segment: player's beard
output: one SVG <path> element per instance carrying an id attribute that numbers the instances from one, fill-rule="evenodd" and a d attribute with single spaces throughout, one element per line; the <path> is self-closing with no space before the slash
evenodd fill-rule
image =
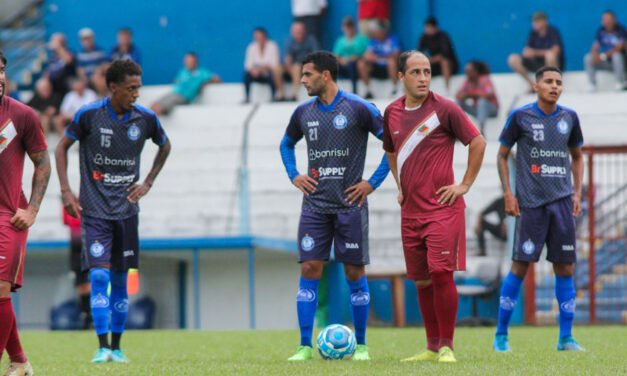
<path id="1" fill-rule="evenodd" d="M 0 82 L 0 100 L 2 100 L 4 96 L 6 88 L 6 83 L 4 82 Z"/>

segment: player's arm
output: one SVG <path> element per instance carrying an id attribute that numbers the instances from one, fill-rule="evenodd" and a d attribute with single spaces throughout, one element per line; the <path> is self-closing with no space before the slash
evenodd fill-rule
<path id="1" fill-rule="evenodd" d="M 171 150 L 171 144 L 169 139 L 166 136 L 164 144 L 159 146 L 158 151 L 153 162 L 152 168 L 149 173 L 141 184 L 135 184 L 127 188 L 128 195 L 126 199 L 132 203 L 137 203 L 151 188 L 157 176 L 163 167 Z"/>
<path id="2" fill-rule="evenodd" d="M 315 179 L 307 175 L 300 175 L 296 167 L 295 146 L 298 141 L 293 139 L 286 133 L 283 138 L 280 144 L 280 150 L 281 158 L 289 178 L 292 183 L 307 196 L 314 191 L 318 183 Z"/>
<path id="3" fill-rule="evenodd" d="M 71 190 L 67 174 L 67 150 L 71 147 L 75 140 L 65 135 L 63 135 L 58 144 L 55 151 L 55 157 L 57 174 L 59 179 L 63 205 L 67 213 L 74 218 L 79 218 L 79 213 L 82 209 L 76 196 Z"/>
<path id="4" fill-rule="evenodd" d="M 397 158 L 396 153 L 386 151 L 386 156 L 390 170 L 396 182 L 399 193 L 397 198 L 399 205 L 402 205 L 404 199 L 401 185 L 399 180 L 398 173 L 398 169 Z"/>
<path id="5" fill-rule="evenodd" d="M 520 211 L 517 200 L 512 191 L 510 183 L 508 159 L 511 149 L 511 148 L 505 145 L 501 144 L 497 156 L 497 167 L 504 195 L 505 207 L 505 211 L 508 215 L 517 217 L 520 216 Z"/>
<path id="6" fill-rule="evenodd" d="M 19 229 L 24 230 L 30 227 L 34 222 L 44 196 L 50 176 L 51 170 L 49 157 L 47 149 L 42 151 L 28 154 L 34 165 L 34 169 L 31 194 L 27 209 L 18 209 L 16 213 L 10 221 L 10 223 Z"/>
<path id="7" fill-rule="evenodd" d="M 582 185 L 584 166 L 583 155 L 581 147 L 571 147 L 569 149 L 571 156 L 572 161 L 571 165 L 573 177 L 573 186 L 574 190 L 573 201 L 573 216 L 578 217 L 581 213 Z"/>
<path id="8" fill-rule="evenodd" d="M 469 142 L 469 152 L 467 169 L 461 183 L 442 187 L 435 193 L 441 197 L 437 200 L 441 204 L 453 205 L 458 197 L 467 193 L 474 182 L 478 174 L 481 167 L 486 146 L 486 141 L 481 135 L 477 135 Z"/>

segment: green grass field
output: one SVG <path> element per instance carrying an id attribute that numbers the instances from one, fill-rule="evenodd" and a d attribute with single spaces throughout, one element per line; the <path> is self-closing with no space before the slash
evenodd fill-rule
<path id="1" fill-rule="evenodd" d="M 381 328 L 369 329 L 367 338 L 373 360 L 369 362 L 335 361 L 323 361 L 317 353 L 314 361 L 290 365 L 286 360 L 298 346 L 298 331 L 130 331 L 125 334 L 122 344 L 131 360 L 131 364 L 90 364 L 97 342 L 93 332 L 25 332 L 21 334 L 23 346 L 38 376 L 46 375 L 63 376 L 92 375 L 324 375 L 521 375 L 627 375 L 627 326 L 575 327 L 574 335 L 588 351 L 581 353 L 559 353 L 555 350 L 557 327 L 514 327 L 510 333 L 510 342 L 514 352 L 506 354 L 492 352 L 491 345 L 494 328 L 459 328 L 455 340 L 458 363 L 452 365 L 432 363 L 408 364 L 398 362 L 401 358 L 413 355 L 425 346 L 424 328 L 397 329 Z M 1 364 L 4 370 L 7 363 L 6 353 Z"/>

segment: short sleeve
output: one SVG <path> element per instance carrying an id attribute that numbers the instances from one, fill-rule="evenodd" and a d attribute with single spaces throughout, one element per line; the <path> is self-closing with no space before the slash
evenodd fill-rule
<path id="1" fill-rule="evenodd" d="M 300 108 L 297 108 L 292 115 L 286 130 L 286 135 L 294 141 L 300 140 L 303 136 L 302 128 L 300 126 Z"/>
<path id="2" fill-rule="evenodd" d="M 85 136 L 84 121 L 85 114 L 83 110 L 79 110 L 74 117 L 66 129 L 65 134 L 68 137 L 76 141 L 81 139 Z"/>
<path id="3" fill-rule="evenodd" d="M 551 48 L 557 45 L 558 46 L 561 48 L 562 47 L 562 43 L 561 38 L 559 31 L 555 28 L 551 28 L 551 32 L 550 37 L 551 44 L 550 48 Z"/>
<path id="4" fill-rule="evenodd" d="M 374 104 L 369 102 L 363 101 L 362 103 L 363 105 L 360 111 L 360 125 L 365 129 L 372 134 L 377 137 L 381 137 L 381 133 L 383 128 L 383 119 L 379 110 Z"/>
<path id="5" fill-rule="evenodd" d="M 334 54 L 339 56 L 342 57 L 342 46 L 341 41 L 342 43 L 342 38 L 338 38 L 334 44 L 333 52 Z"/>
<path id="6" fill-rule="evenodd" d="M 516 111 L 513 111 L 509 116 L 499 138 L 499 142 L 504 145 L 510 148 L 514 145 L 519 137 L 519 126 L 517 120 Z"/>
<path id="7" fill-rule="evenodd" d="M 531 33 L 530 31 L 526 44 L 526 46 L 531 48 L 535 48 L 535 43 L 536 39 L 533 30 Z"/>
<path id="8" fill-rule="evenodd" d="M 46 150 L 47 148 L 46 140 L 42 130 L 38 116 L 31 110 L 24 112 L 23 121 L 23 135 L 22 141 L 25 151 L 30 154 L 37 153 Z"/>
<path id="9" fill-rule="evenodd" d="M 167 136 L 156 114 L 152 114 L 154 119 L 153 123 L 153 127 L 151 137 L 152 142 L 157 145 L 159 146 L 163 146 L 166 142 Z"/>
<path id="10" fill-rule="evenodd" d="M 456 138 L 460 140 L 464 145 L 468 145 L 472 139 L 481 134 L 468 117 L 459 106 L 455 104 L 451 104 L 449 108 L 448 119 L 452 132 Z"/>
<path id="11" fill-rule="evenodd" d="M 384 111 L 383 124 L 383 149 L 387 152 L 394 153 L 395 149 L 391 135 L 389 127 L 389 120 L 390 106 Z"/>
<path id="12" fill-rule="evenodd" d="M 581 128 L 579 119 L 576 113 L 573 113 L 573 127 L 570 134 L 568 141 L 568 147 L 570 148 L 582 146 L 584 141 Z"/>

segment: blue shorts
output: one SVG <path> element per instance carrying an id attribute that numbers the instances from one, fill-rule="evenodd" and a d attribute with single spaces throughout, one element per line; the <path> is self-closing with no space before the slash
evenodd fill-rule
<path id="1" fill-rule="evenodd" d="M 365 265 L 369 263 L 368 231 L 368 210 L 365 206 L 361 208 L 347 213 L 329 214 L 318 213 L 302 210 L 298 233 L 299 245 L 299 262 L 315 260 L 328 260 L 330 256 L 331 246 L 334 245 L 335 260 L 342 263 L 354 265 Z"/>
<path id="2" fill-rule="evenodd" d="M 121 220 L 109 220 L 86 216 L 83 216 L 81 221 L 82 239 L 82 255 L 81 262 L 83 271 L 96 266 L 111 265 L 111 269 L 124 272 L 131 268 L 138 268 L 139 241 L 138 234 L 138 216 L 136 215 L 129 218 Z"/>
<path id="3" fill-rule="evenodd" d="M 576 263 L 576 238 L 575 219 L 572 213 L 572 198 L 569 196 L 536 208 L 520 208 L 521 216 L 516 219 L 516 229 L 514 242 L 513 261 L 535 262 L 539 260 L 545 242 L 548 250 L 546 259 L 551 262 L 570 263 Z"/>

